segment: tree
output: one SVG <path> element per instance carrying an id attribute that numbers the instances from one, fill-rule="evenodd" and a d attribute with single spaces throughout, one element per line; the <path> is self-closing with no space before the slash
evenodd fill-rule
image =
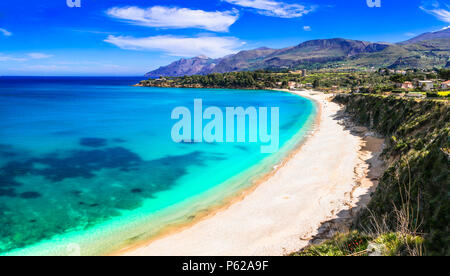
<path id="1" fill-rule="evenodd" d="M 441 69 L 439 72 L 439 76 L 441 79 L 450 80 L 450 69 Z"/>
<path id="2" fill-rule="evenodd" d="M 313 88 L 319 88 L 320 86 L 320 81 L 317 79 L 315 79 L 313 83 Z"/>

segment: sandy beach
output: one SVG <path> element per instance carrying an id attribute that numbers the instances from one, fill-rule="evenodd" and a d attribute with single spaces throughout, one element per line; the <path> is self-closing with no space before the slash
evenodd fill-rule
<path id="1" fill-rule="evenodd" d="M 383 147 L 383 139 L 378 138 L 363 127 L 353 126 L 343 114 L 342 107 L 335 103 L 330 102 L 330 97 L 321 92 L 294 92 L 301 96 L 312 98 L 318 103 L 320 110 L 313 134 L 291 156 L 283 165 L 243 198 L 212 215 L 189 226 L 135 248 L 127 250 L 121 254 L 132 256 L 188 255 L 199 256 L 221 255 L 237 256 L 241 255 L 272 256 L 284 255 L 299 250 L 315 240 L 331 235 L 336 231 L 345 231 L 357 212 L 369 202 L 371 192 L 376 187 L 383 164 L 378 157 Z"/>

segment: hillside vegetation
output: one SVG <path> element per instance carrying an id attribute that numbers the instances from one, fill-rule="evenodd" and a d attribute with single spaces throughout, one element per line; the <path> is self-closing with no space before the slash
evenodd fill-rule
<path id="1" fill-rule="evenodd" d="M 367 210 L 362 213 L 353 227 L 356 232 L 339 236 L 318 246 L 309 247 L 295 255 L 349 255 L 355 251 L 366 252 L 369 244 L 377 242 L 387 249 L 393 242 L 398 245 L 396 250 L 387 251 L 386 255 L 413 255 L 417 254 L 434 255 L 450 255 L 450 235 L 449 231 L 450 213 L 450 183 L 449 179 L 450 145 L 450 116 L 448 101 L 422 101 L 370 95 L 337 95 L 334 100 L 345 105 L 347 113 L 351 115 L 355 121 L 368 127 L 387 137 L 387 144 L 383 155 L 389 167 L 385 172 Z M 357 250 L 345 250 L 346 246 L 352 243 L 355 238 L 364 244 Z"/>
<path id="2" fill-rule="evenodd" d="M 245 89 L 295 88 L 313 88 L 325 91 L 338 90 L 350 92 L 355 91 L 370 93 L 381 93 L 388 92 L 403 93 L 406 91 L 398 89 L 397 84 L 407 81 L 436 79 L 441 72 L 450 72 L 450 70 L 443 70 L 437 71 L 431 70 L 427 71 L 411 70 L 404 74 L 389 73 L 384 70 L 377 72 L 326 70 L 308 71 L 307 76 L 290 72 L 276 72 L 264 70 L 257 71 L 235 72 L 221 74 L 217 73 L 205 75 L 198 75 L 145 80 L 140 82 L 139 86 L 160 87 L 193 88 L 222 88 Z M 445 73 L 439 76 L 444 79 L 450 79 Z M 419 92 L 418 87 L 415 91 Z"/>

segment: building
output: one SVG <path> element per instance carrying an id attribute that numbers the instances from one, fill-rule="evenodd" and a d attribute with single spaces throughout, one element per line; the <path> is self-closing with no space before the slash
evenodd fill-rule
<path id="1" fill-rule="evenodd" d="M 414 86 L 412 82 L 407 81 L 407 82 L 402 83 L 401 86 L 402 89 L 414 89 Z"/>
<path id="2" fill-rule="evenodd" d="M 419 81 L 418 83 L 418 87 L 419 87 L 425 91 L 429 91 L 433 89 L 434 87 L 434 82 L 432 81 Z"/>
<path id="3" fill-rule="evenodd" d="M 441 84 L 441 88 L 445 90 L 450 90 L 450 80 L 449 80 L 445 82 L 444 82 Z"/>
<path id="4" fill-rule="evenodd" d="M 301 69 L 301 70 L 294 71 L 290 71 L 291 74 L 299 75 L 305 77 L 307 76 L 307 71 L 305 69 Z"/>
<path id="5" fill-rule="evenodd" d="M 289 89 L 293 89 L 297 88 L 297 83 L 292 81 L 288 82 L 288 85 Z"/>

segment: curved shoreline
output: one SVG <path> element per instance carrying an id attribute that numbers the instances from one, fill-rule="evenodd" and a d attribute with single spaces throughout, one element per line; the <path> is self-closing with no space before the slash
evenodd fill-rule
<path id="1" fill-rule="evenodd" d="M 117 253 L 123 255 L 283 255 L 299 249 L 309 244 L 313 237 L 321 233 L 319 229 L 325 222 L 341 217 L 342 213 L 363 205 L 368 201 L 370 192 L 376 185 L 375 175 L 369 176 L 369 160 L 376 161 L 383 145 L 378 139 L 372 149 L 362 137 L 354 134 L 345 125 L 338 123 L 337 114 L 343 109 L 336 104 L 329 102 L 322 93 L 316 95 L 299 91 L 298 96 L 311 98 L 321 105 L 315 121 L 320 120 L 320 125 L 316 125 L 313 135 L 289 154 L 279 167 L 243 193 L 229 201 L 227 205 L 199 217 L 194 222 L 179 228 L 175 227 L 147 243 L 129 247 Z"/>
<path id="2" fill-rule="evenodd" d="M 157 234 L 148 240 L 131 245 L 107 255 L 116 256 L 127 255 L 140 248 L 148 246 L 154 242 L 159 240 L 181 232 L 201 222 L 209 219 L 221 212 L 225 211 L 233 205 L 244 200 L 247 196 L 251 194 L 262 184 L 272 177 L 290 161 L 301 149 L 301 148 L 311 136 L 313 136 L 320 122 L 321 114 L 321 105 L 317 100 L 311 97 L 298 94 L 283 90 L 274 90 L 272 91 L 287 92 L 311 100 L 315 106 L 314 120 L 309 124 L 307 132 L 309 135 L 303 135 L 287 153 L 281 160 L 273 165 L 271 170 L 256 178 L 251 185 L 238 191 L 238 192 L 230 196 L 223 198 L 220 203 L 203 211 L 197 212 L 192 220 L 188 222 L 183 222 L 176 224 L 166 226 L 162 232 Z M 299 134 L 305 130 L 300 130 L 292 139 Z"/>

